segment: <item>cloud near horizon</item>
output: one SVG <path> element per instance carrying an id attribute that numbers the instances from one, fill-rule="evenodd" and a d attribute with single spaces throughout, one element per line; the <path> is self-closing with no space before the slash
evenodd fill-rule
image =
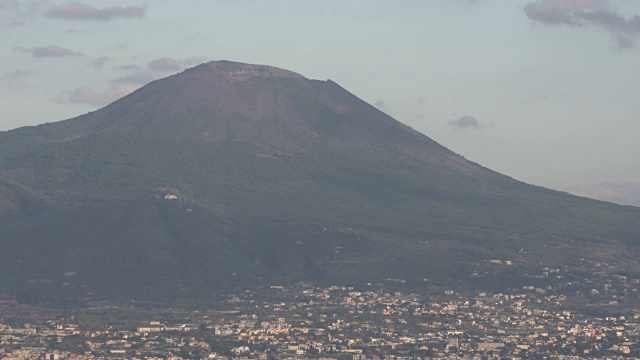
<path id="1" fill-rule="evenodd" d="M 161 58 L 150 61 L 147 65 L 148 70 L 161 71 L 177 71 L 181 70 L 182 66 L 177 61 L 173 59 L 168 57 L 163 57 L 165 58 Z"/>
<path id="2" fill-rule="evenodd" d="M 22 90 L 31 86 L 31 85 L 26 82 L 25 78 L 34 73 L 28 70 L 23 70 L 17 69 L 10 73 L 6 73 L 0 77 L 0 84 L 5 87 L 9 88 L 13 90 Z"/>
<path id="3" fill-rule="evenodd" d="M 0 11 L 6 10 L 10 10 L 15 11 L 21 8 L 20 3 L 20 2 L 16 0 L 1 0 L 0 3 Z"/>
<path id="4" fill-rule="evenodd" d="M 73 28 L 69 28 L 64 31 L 65 34 L 87 34 L 91 32 L 87 30 L 82 30 Z"/>
<path id="5" fill-rule="evenodd" d="M 71 91 L 64 101 L 79 104 L 85 104 L 97 107 L 106 105 L 136 90 L 152 81 L 160 79 L 177 73 L 194 64 L 202 62 L 202 60 L 194 58 L 179 60 L 167 57 L 163 57 L 149 61 L 144 68 L 134 64 L 130 64 L 117 67 L 119 69 L 132 71 L 129 74 L 112 80 L 112 85 L 107 88 L 104 92 L 99 92 L 87 87 L 79 87 Z"/>
<path id="6" fill-rule="evenodd" d="M 117 18 L 129 18 L 127 19 L 143 18 L 146 13 L 146 5 L 141 6 L 113 7 L 97 8 L 91 5 L 84 3 L 75 1 L 57 5 L 52 5 L 45 11 L 44 16 L 51 18 L 69 21 L 84 21 L 89 20 L 107 22 Z"/>
<path id="7" fill-rule="evenodd" d="M 31 53 L 33 57 L 37 58 L 56 57 L 66 57 L 83 56 L 82 52 L 77 52 L 70 49 L 58 46 L 52 45 L 41 47 L 28 48 L 17 46 L 13 48 L 14 51 L 27 53 Z"/>
<path id="8" fill-rule="evenodd" d="M 448 121 L 447 124 L 448 124 L 459 129 L 465 129 L 469 128 L 478 129 L 478 130 L 483 128 L 483 125 L 474 117 L 469 115 L 465 115 L 454 121 Z"/>
<path id="9" fill-rule="evenodd" d="M 46 0 L 32 0 L 28 1 L 8 0 L 0 0 L 0 28 L 10 28 L 23 26 L 26 24 L 27 20 L 40 13 L 46 4 Z"/>
<path id="10" fill-rule="evenodd" d="M 549 26 L 563 25 L 580 28 L 597 27 L 605 30 L 611 34 L 615 42 L 616 47 L 621 50 L 633 47 L 634 43 L 634 38 L 640 35 L 640 15 L 635 15 L 626 17 L 618 13 L 607 0 L 538 0 L 525 5 L 524 10 L 527 17 L 533 21 Z"/>
<path id="11" fill-rule="evenodd" d="M 568 191 L 571 193 L 578 196 L 587 197 L 603 201 L 611 202 L 623 205 L 631 205 L 640 207 L 640 183 L 636 182 L 618 183 L 608 182 L 604 182 L 585 188 L 575 188 Z"/>
<path id="12" fill-rule="evenodd" d="M 164 57 L 149 61 L 144 69 L 133 64 L 126 65 L 121 67 L 133 70 L 130 74 L 118 78 L 113 81 L 115 83 L 144 85 L 152 81 L 172 75 L 183 70 L 189 66 L 202 62 L 202 60 L 193 58 L 182 60 L 176 60 L 168 57 Z"/>
<path id="13" fill-rule="evenodd" d="M 380 99 L 378 99 L 372 104 L 376 107 L 380 109 L 382 109 L 386 108 L 386 102 L 384 100 Z"/>
<path id="14" fill-rule="evenodd" d="M 119 66 L 116 68 L 123 70 L 131 71 L 138 70 L 142 70 L 142 67 L 139 66 L 135 64 L 128 64 L 120 66 Z"/>
<path id="15" fill-rule="evenodd" d="M 101 93 L 93 90 L 87 87 L 80 87 L 75 89 L 71 92 L 66 100 L 67 102 L 81 104 L 86 104 L 98 107 L 106 105 L 136 90 L 137 87 L 125 84 L 120 84 L 111 86 Z"/>
<path id="16" fill-rule="evenodd" d="M 109 61 L 110 63 L 111 59 L 109 57 L 105 56 L 97 58 L 93 61 L 92 62 L 89 66 L 93 68 L 100 69 L 104 68 Z"/>

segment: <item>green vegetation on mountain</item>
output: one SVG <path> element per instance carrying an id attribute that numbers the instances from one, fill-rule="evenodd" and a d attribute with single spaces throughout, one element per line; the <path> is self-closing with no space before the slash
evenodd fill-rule
<path id="1" fill-rule="evenodd" d="M 468 161 L 373 108 L 330 81 L 314 81 L 280 69 L 232 63 L 207 63 L 151 84 L 101 110 L 66 121 L 0 133 L 0 230 L 3 234 L 0 283 L 18 291 L 53 289 L 57 291 L 95 291 L 111 295 L 203 293 L 228 286 L 257 283 L 264 280 L 375 281 L 390 277 L 414 279 L 437 278 L 443 283 L 468 278 L 474 263 L 492 257 L 510 258 L 524 267 L 539 262 L 555 263 L 585 254 L 618 261 L 621 268 L 636 272 L 635 262 L 618 255 L 637 254 L 640 237 L 640 209 L 599 202 L 522 183 Z"/>

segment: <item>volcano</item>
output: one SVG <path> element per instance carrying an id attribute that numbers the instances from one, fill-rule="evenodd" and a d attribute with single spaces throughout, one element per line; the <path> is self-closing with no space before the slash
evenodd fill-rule
<path id="1" fill-rule="evenodd" d="M 485 276 L 485 286 L 516 286 L 520 275 L 537 266 L 560 266 L 581 257 L 606 262 L 620 271 L 638 272 L 637 258 L 640 242 L 640 209 L 591 200 L 523 183 L 462 158 L 426 136 L 397 121 L 330 81 L 312 80 L 294 72 L 268 66 L 219 61 L 206 63 L 154 82 L 97 111 L 68 120 L 0 132 L 0 285 L 10 293 L 79 295 L 88 292 L 107 297 L 166 296 L 193 296 L 243 286 L 302 281 L 359 284 L 395 279 L 422 287 L 425 280 L 444 285 L 478 286 L 477 268 L 490 259 L 513 265 Z"/>

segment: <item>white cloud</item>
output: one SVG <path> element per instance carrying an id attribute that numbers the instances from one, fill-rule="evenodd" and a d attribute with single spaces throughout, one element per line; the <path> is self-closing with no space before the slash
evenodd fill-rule
<path id="1" fill-rule="evenodd" d="M 549 26 L 562 25 L 570 26 L 580 28 L 597 27 L 605 30 L 611 34 L 618 49 L 627 49 L 632 47 L 634 38 L 640 35 L 640 15 L 634 15 L 626 17 L 615 10 L 609 1 L 605 0 L 540 0 L 527 4 L 524 8 L 525 14 L 532 20 Z"/>
<path id="2" fill-rule="evenodd" d="M 13 48 L 14 51 L 29 53 L 34 57 L 38 58 L 55 57 L 68 57 L 83 56 L 82 52 L 77 52 L 70 49 L 58 46 L 52 45 L 47 46 L 30 48 L 22 47 L 18 46 Z"/>
<path id="3" fill-rule="evenodd" d="M 447 122 L 449 125 L 460 129 L 465 129 L 469 128 L 478 129 L 482 129 L 483 125 L 474 117 L 469 115 L 465 115 L 456 120 Z"/>
<path id="4" fill-rule="evenodd" d="M 373 105 L 378 108 L 382 109 L 386 108 L 386 102 L 384 100 L 380 99 L 379 99 L 375 101 Z"/>
<path id="5" fill-rule="evenodd" d="M 43 7 L 47 5 L 47 0 L 25 0 L 21 1 L 15 0 L 0 0 L 0 28 L 6 28 L 19 27 L 25 25 L 30 18 L 37 14 L 41 13 Z"/>
<path id="6" fill-rule="evenodd" d="M 571 193 L 575 195 L 587 197 L 599 200 L 617 203 L 623 205 L 629 205 L 640 206 L 640 183 L 636 182 L 618 183 L 608 182 L 604 182 L 585 188 L 575 188 L 569 191 Z"/>
<path id="7" fill-rule="evenodd" d="M 164 57 L 149 61 L 144 68 L 134 64 L 129 64 L 117 67 L 117 68 L 130 71 L 127 75 L 114 79 L 111 84 L 104 92 L 100 92 L 87 87 L 79 87 L 73 90 L 65 96 L 59 97 L 55 101 L 90 105 L 96 107 L 104 106 L 130 93 L 152 81 L 172 75 L 183 70 L 195 62 L 202 62 L 198 59 L 190 58 L 191 59 L 177 60 L 168 57 Z M 95 59 L 92 65 L 96 66 L 103 65 L 110 59 L 106 57 Z"/>
<path id="8" fill-rule="evenodd" d="M 90 66 L 97 69 L 101 69 L 105 67 L 106 65 L 110 60 L 110 58 L 105 56 L 93 60 Z"/>
<path id="9" fill-rule="evenodd" d="M 20 9 L 20 2 L 16 0 L 2 0 L 4 1 L 0 1 L 0 11 L 16 11 Z"/>
<path id="10" fill-rule="evenodd" d="M 161 71 L 178 71 L 181 69 L 181 65 L 175 60 L 171 58 L 167 57 L 163 57 L 155 60 L 150 61 L 147 65 L 148 70 Z"/>
<path id="11" fill-rule="evenodd" d="M 103 92 L 98 92 L 87 87 L 80 87 L 73 90 L 66 99 L 66 101 L 71 103 L 86 104 L 98 107 L 104 106 L 136 90 L 135 86 L 123 84 L 116 84 L 108 88 Z"/>
<path id="12" fill-rule="evenodd" d="M 122 7 L 118 6 L 114 7 L 97 8 L 92 5 L 80 2 L 70 2 L 62 4 L 50 6 L 43 14 L 48 17 L 63 20 L 73 21 L 86 20 L 101 21 L 106 22 L 116 18 L 141 18 L 145 16 L 146 12 L 146 6 L 132 6 Z"/>
<path id="13" fill-rule="evenodd" d="M 18 69 L 12 72 L 4 74 L 0 78 L 0 84 L 8 88 L 15 90 L 22 90 L 31 86 L 26 82 L 26 78 L 32 74 L 32 71 Z"/>
<path id="14" fill-rule="evenodd" d="M 132 69 L 133 71 L 127 75 L 114 80 L 115 83 L 130 84 L 144 85 L 152 81 L 172 75 L 183 70 L 187 67 L 196 63 L 203 62 L 199 59 L 192 58 L 181 60 L 176 60 L 168 57 L 164 57 L 149 61 L 144 69 L 140 67 L 132 64 L 126 65 L 122 68 Z"/>

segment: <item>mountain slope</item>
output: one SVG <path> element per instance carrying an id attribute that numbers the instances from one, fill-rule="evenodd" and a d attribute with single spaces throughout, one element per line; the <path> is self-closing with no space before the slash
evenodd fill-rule
<path id="1" fill-rule="evenodd" d="M 19 290 L 29 280 L 59 287 L 61 273 L 77 273 L 65 288 L 98 290 L 105 294 L 134 294 L 143 282 L 148 293 L 198 289 L 205 292 L 220 287 L 254 283 L 264 279 L 344 281 L 376 281 L 391 277 L 418 279 L 435 277 L 455 281 L 466 278 L 480 260 L 493 257 L 510 258 L 524 268 L 542 262 L 556 264 L 575 256 L 590 256 L 618 262 L 621 268 L 636 272 L 635 262 L 618 254 L 637 254 L 640 235 L 640 210 L 581 198 L 522 183 L 468 161 L 353 96 L 334 82 L 311 80 L 280 68 L 225 62 L 206 63 L 148 85 L 102 109 L 73 119 L 0 133 L 0 230 L 7 235 L 0 241 L 7 250 L 0 257 L 7 268 L 0 280 Z M 40 257 L 49 255 L 51 259 L 38 265 L 39 272 L 26 270 Z M 104 260 L 100 255 L 122 253 L 122 261 Z"/>

